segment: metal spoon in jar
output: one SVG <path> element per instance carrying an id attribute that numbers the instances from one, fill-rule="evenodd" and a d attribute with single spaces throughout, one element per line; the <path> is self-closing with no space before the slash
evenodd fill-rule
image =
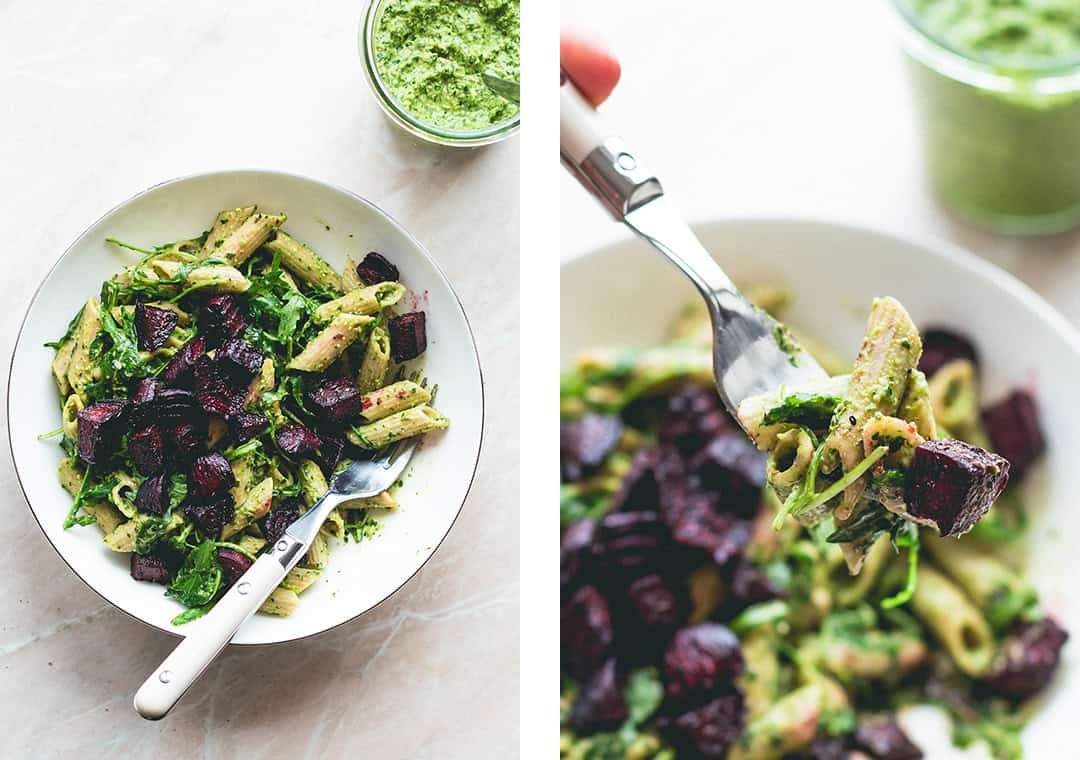
<path id="1" fill-rule="evenodd" d="M 827 378 L 827 374 L 810 355 L 789 340 L 780 324 L 746 300 L 704 247 L 667 198 L 658 178 L 648 171 L 622 141 L 604 129 L 594 109 L 565 74 L 561 77 L 560 150 L 562 163 L 610 213 L 667 258 L 690 279 L 707 304 L 714 332 L 713 351 L 714 377 L 724 404 L 736 419 L 739 402 L 749 397 L 773 391 L 781 385 L 797 385 Z"/>
<path id="2" fill-rule="evenodd" d="M 502 78 L 490 72 L 483 72 L 482 78 L 489 90 L 506 100 L 516 105 L 520 105 L 520 84 L 514 81 Z"/>

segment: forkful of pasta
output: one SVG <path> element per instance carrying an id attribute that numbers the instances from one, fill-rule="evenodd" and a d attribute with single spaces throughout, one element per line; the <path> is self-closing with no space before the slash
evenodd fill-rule
<path id="1" fill-rule="evenodd" d="M 904 307 L 893 297 L 874 300 L 866 333 L 850 374 L 830 377 L 784 326 L 750 303 L 733 284 L 670 203 L 660 182 L 619 139 L 604 130 L 593 108 L 565 75 L 561 90 L 561 160 L 574 177 L 615 217 L 682 271 L 705 301 L 712 327 L 712 370 L 721 401 L 759 448 L 768 454 L 766 478 L 782 502 L 773 526 L 778 530 L 790 516 L 829 542 L 841 544 L 850 573 L 858 573 L 869 550 L 881 535 L 890 534 L 896 546 L 908 546 L 917 557 L 918 526 L 928 526 L 944 536 L 962 535 L 985 515 L 1008 483 L 1009 461 L 977 446 L 940 436 L 930 401 L 926 377 L 917 369 L 923 346 L 918 331 Z M 906 593 L 909 597 L 915 580 L 913 562 Z"/>

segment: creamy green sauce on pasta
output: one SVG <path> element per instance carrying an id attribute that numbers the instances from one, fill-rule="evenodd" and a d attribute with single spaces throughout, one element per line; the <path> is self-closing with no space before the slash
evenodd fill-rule
<path id="1" fill-rule="evenodd" d="M 418 120 L 437 128 L 454 131 L 465 131 L 481 129 L 509 120 L 518 112 L 518 106 L 489 91 L 482 78 L 484 71 L 517 82 L 520 77 L 519 44 L 520 9 L 518 0 L 392 0 L 385 4 L 374 30 L 373 43 L 377 71 L 384 84 L 403 108 Z"/>

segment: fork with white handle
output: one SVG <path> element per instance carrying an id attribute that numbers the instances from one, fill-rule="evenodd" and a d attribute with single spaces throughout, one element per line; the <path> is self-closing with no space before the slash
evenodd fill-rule
<path id="1" fill-rule="evenodd" d="M 419 439 L 413 438 L 390 447 L 376 459 L 355 461 L 332 479 L 327 493 L 291 525 L 267 552 L 260 556 L 213 607 L 198 630 L 183 640 L 141 686 L 134 696 L 134 709 L 145 719 L 156 720 L 165 716 L 230 641 L 242 624 L 248 620 L 308 550 L 331 511 L 344 502 L 381 493 L 397 481 L 410 460 Z"/>

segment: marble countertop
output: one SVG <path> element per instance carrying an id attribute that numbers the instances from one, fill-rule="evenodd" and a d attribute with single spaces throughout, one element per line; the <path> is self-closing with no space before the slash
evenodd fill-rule
<path id="1" fill-rule="evenodd" d="M 487 387 L 488 422 L 478 476 L 461 517 L 439 552 L 403 590 L 363 619 L 299 645 L 229 650 L 167 720 L 145 723 L 130 707 L 133 690 L 175 643 L 109 607 L 68 570 L 40 534 L 21 496 L 9 457 L 0 458 L 0 578 L 0 711 L 5 716 L 0 758 L 130 757 L 291 759 L 341 757 L 354 753 L 380 758 L 508 758 L 517 754 L 518 734 L 518 388 L 518 140 L 477 151 L 434 149 L 408 139 L 386 120 L 368 91 L 355 44 L 362 3 L 332 0 L 315 3 L 191 0 L 180 5 L 118 0 L 90 4 L 45 0 L 0 1 L 0 94 L 6 106 L 0 154 L 6 309 L 0 311 L 1 364 L 6 368 L 24 307 L 37 284 L 61 252 L 91 221 L 135 192 L 167 178 L 213 169 L 256 167 L 296 172 L 346 186 L 385 208 L 424 242 L 451 279 L 473 320 Z"/>
<path id="2" fill-rule="evenodd" d="M 623 79 L 603 111 L 607 120 L 660 178 L 688 220 L 697 221 L 744 216 L 820 218 L 879 228 L 905 235 L 948 239 L 1002 266 L 1034 288 L 1075 323 L 1080 323 L 1080 232 L 1038 239 L 1006 238 L 982 232 L 948 215 L 934 200 L 927 189 L 914 110 L 888 0 L 838 0 L 822 3 L 776 0 L 767 3 L 678 1 L 666 3 L 660 17 L 657 4 L 593 0 L 586 4 L 563 2 L 565 15 L 601 31 L 623 63 Z M 561 249 L 565 258 L 626 235 L 568 175 L 561 178 Z"/>

